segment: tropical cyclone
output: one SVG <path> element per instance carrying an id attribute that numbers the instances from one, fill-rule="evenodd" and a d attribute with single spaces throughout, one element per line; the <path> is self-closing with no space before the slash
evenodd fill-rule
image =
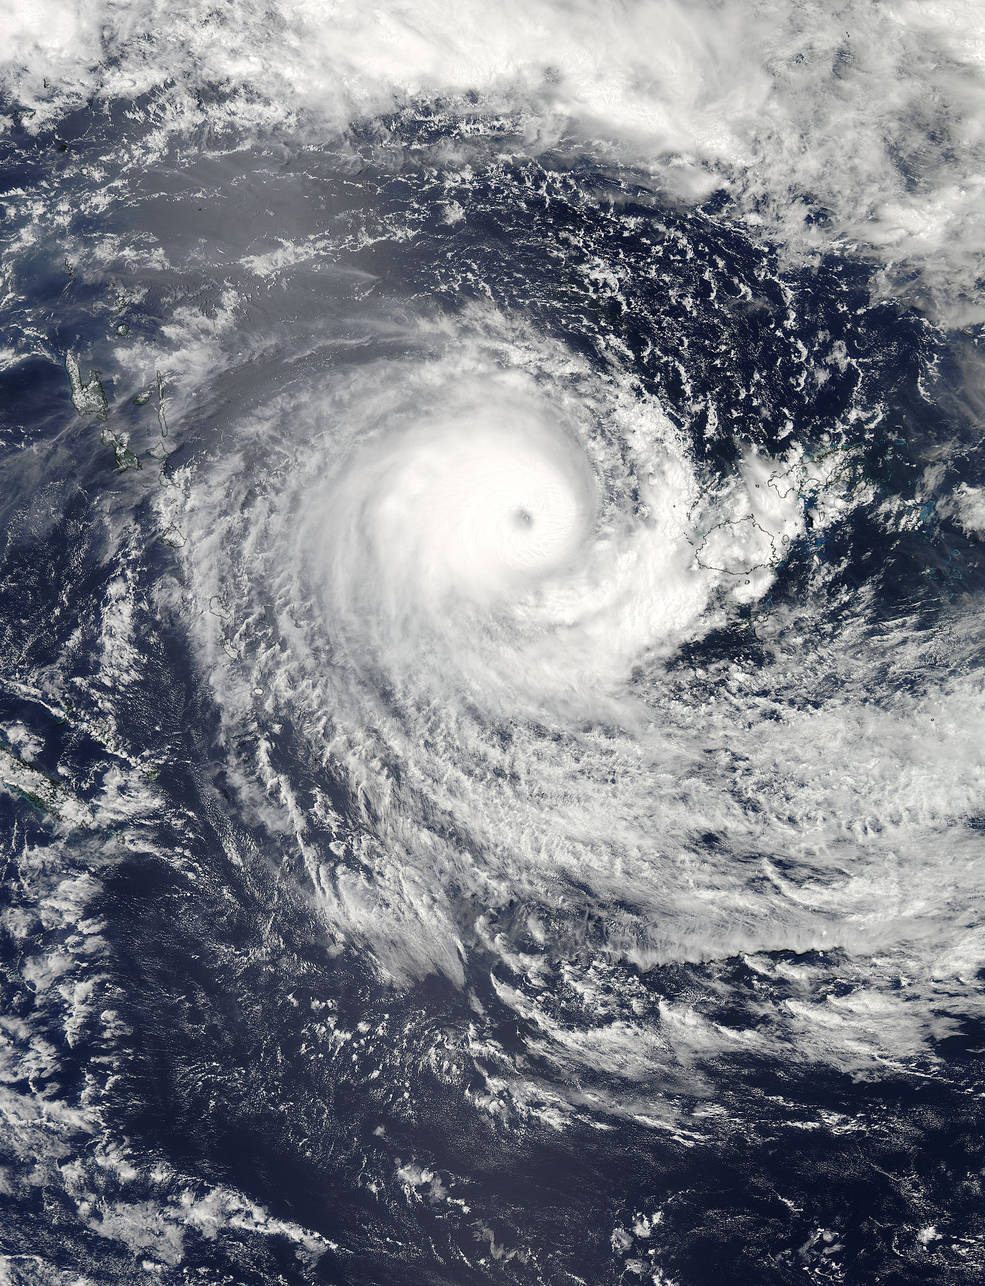
<path id="1" fill-rule="evenodd" d="M 919 1042 L 940 961 L 952 951 L 951 971 L 964 971 L 963 930 L 956 927 L 942 956 L 940 934 L 954 900 L 979 901 L 971 846 L 955 846 L 946 884 L 933 883 L 919 798 L 936 799 L 937 824 L 957 842 L 978 775 L 969 756 L 937 757 L 969 736 L 970 689 L 936 694 L 958 720 L 940 728 L 900 781 L 899 727 L 927 716 L 920 702 L 847 718 L 836 701 L 805 709 L 800 697 L 818 679 L 799 639 L 810 617 L 774 607 L 763 619 L 773 658 L 756 673 L 724 663 L 689 680 L 672 656 L 766 594 L 788 543 L 805 537 L 808 495 L 813 534 L 870 494 L 847 490 L 844 451 L 772 460 L 749 449 L 730 476 L 710 478 L 657 404 L 486 309 L 436 337 L 422 325 L 415 356 L 335 369 L 317 391 L 280 402 L 243 429 L 243 441 L 263 443 L 264 480 L 246 456 L 219 493 L 203 468 L 183 470 L 186 572 L 198 602 L 230 604 L 225 618 L 203 611 L 199 644 L 226 719 L 304 728 L 300 751 L 319 784 L 313 814 L 289 808 L 329 932 L 370 949 L 382 975 L 407 980 L 436 968 L 462 984 L 474 950 L 515 958 L 510 940 L 482 928 L 518 903 L 539 927 L 545 965 L 567 953 L 576 971 L 599 959 L 641 963 L 698 962 L 766 952 L 841 948 L 857 961 L 863 990 L 872 947 L 926 971 L 926 999 L 894 1007 L 888 1042 Z M 871 1032 L 862 1046 L 850 1013 L 825 1038 L 828 1058 L 864 1062 L 890 1053 Z M 814 1049 L 816 1030 L 784 1013 L 759 1020 L 763 1048 Z M 242 772 L 272 797 L 295 798 L 272 741 L 262 736 L 260 757 Z M 331 802 L 340 785 L 358 805 L 358 824 Z M 334 860 L 305 835 L 328 824 Z M 677 1030 L 680 1045 L 712 1039 L 701 1026 Z M 891 639 L 868 638 L 869 649 L 891 649 Z M 862 700 L 850 678 L 844 701 Z M 863 619 L 844 628 L 865 637 Z"/>

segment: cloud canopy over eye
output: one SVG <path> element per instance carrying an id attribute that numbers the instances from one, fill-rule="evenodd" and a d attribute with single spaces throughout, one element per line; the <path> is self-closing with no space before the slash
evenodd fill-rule
<path id="1" fill-rule="evenodd" d="M 520 372 L 507 375 L 492 368 L 460 375 L 461 354 L 415 369 L 384 367 L 373 372 L 373 390 L 358 401 L 358 422 L 348 419 L 349 443 L 341 446 L 334 422 L 323 443 L 331 461 L 310 490 L 296 498 L 304 569 L 323 605 L 325 630 L 356 664 L 379 665 L 395 680 L 440 695 L 450 675 L 458 672 L 480 702 L 518 702 L 518 714 L 535 702 L 545 710 L 561 685 L 571 698 L 583 687 L 590 707 L 603 688 L 625 680 L 632 664 L 648 647 L 676 643 L 705 603 L 714 578 L 690 573 L 695 551 L 686 534 L 696 496 L 694 474 L 681 442 L 657 406 L 638 405 L 632 412 L 644 451 L 621 459 L 620 418 L 631 414 L 626 406 L 611 406 L 605 423 L 604 388 L 594 388 L 595 405 L 573 401 L 570 390 Z"/>

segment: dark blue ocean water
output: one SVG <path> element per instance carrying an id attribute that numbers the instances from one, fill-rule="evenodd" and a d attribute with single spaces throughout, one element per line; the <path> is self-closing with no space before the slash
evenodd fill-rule
<path id="1" fill-rule="evenodd" d="M 947 622 L 966 622 L 985 585 L 981 542 L 928 499 L 927 468 L 939 495 L 984 481 L 979 419 L 965 376 L 982 337 L 974 330 L 946 333 L 909 307 L 872 295 L 872 266 L 834 253 L 795 267 L 733 223 L 725 193 L 687 209 L 572 144 L 525 158 L 509 130 L 413 110 L 325 144 L 177 136 L 169 156 L 144 172 L 129 155 L 140 136 L 121 111 L 91 107 L 36 134 L 14 129 L 0 160 L 5 216 L 4 345 L 16 355 L 0 373 L 0 703 L 4 733 L 3 860 L 4 1205 L 0 1246 L 11 1281 L 270 1283 L 659 1283 L 664 1286 L 979 1282 L 982 1270 L 982 1021 L 974 1010 L 931 1031 L 925 1051 L 862 1073 L 814 1058 L 712 1052 L 676 1077 L 677 1131 L 587 1109 L 559 1129 L 533 1111 L 480 1112 L 475 1101 L 511 1060 L 549 1084 L 559 1073 L 538 1050 L 539 1031 L 492 984 L 523 985 L 469 928 L 481 908 L 517 951 L 537 952 L 522 900 L 479 908 L 469 887 L 455 892 L 465 946 L 465 986 L 435 974 L 403 985 L 384 981 L 359 946 L 342 947 L 327 935 L 295 838 L 243 805 L 237 770 L 262 732 L 303 813 L 314 816 L 316 786 L 355 827 L 367 826 L 344 778 L 318 777 L 303 722 L 231 727 L 192 643 L 182 608 L 181 532 L 163 526 L 155 505 L 181 468 L 237 450 L 237 424 L 258 409 L 409 345 L 362 320 L 418 314 L 449 324 L 476 304 L 491 306 L 660 402 L 709 476 L 728 476 L 747 442 L 774 456 L 796 439 L 810 458 L 841 450 L 869 500 L 789 545 L 768 593 L 669 658 L 669 681 L 708 698 L 721 662 L 765 665 L 762 620 L 810 601 L 819 650 L 853 647 L 861 702 L 982 666 L 968 635 L 949 657 Z M 858 962 L 833 952 L 764 951 L 777 968 L 769 977 L 742 956 L 614 968 L 608 985 L 640 994 L 642 1005 L 699 1003 L 705 1017 L 731 1032 L 756 1031 L 798 993 L 783 969 L 816 968 L 827 995 L 858 986 Z M 566 949 L 561 906 L 539 994 L 568 1029 L 586 1026 L 558 982 L 565 959 L 601 950 L 606 924 L 587 913 Z M 181 316 L 229 314 L 202 369 L 173 370 L 173 353 L 190 353 Z M 884 653 L 865 644 L 901 621 L 930 650 L 887 677 Z M 587 1064 L 565 1091 L 587 1103 L 615 1092 L 610 1071 Z M 273 277 L 246 264 L 288 240 L 309 250 Z M 803 705 L 832 701 L 841 680 L 820 661 Z M 113 653 L 119 601 L 127 602 L 127 656 Z M 836 347 L 840 358 L 821 387 L 804 376 Z M 668 1094 L 658 1076 L 635 1085 L 641 1099 Z M 451 143 L 468 149 L 468 166 L 444 159 Z M 306 842 L 328 846 L 313 820 Z M 709 855 L 728 841 L 709 831 Z"/>

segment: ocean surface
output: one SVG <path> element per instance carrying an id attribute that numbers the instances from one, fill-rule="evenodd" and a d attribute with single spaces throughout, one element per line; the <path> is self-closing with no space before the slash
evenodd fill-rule
<path id="1" fill-rule="evenodd" d="M 972 0 L 617 0 L 244 2 L 11 0 L 0 15 L 0 1276 L 2 1286 L 877 1286 L 971 1286 L 985 1280 L 985 186 L 985 10 Z"/>

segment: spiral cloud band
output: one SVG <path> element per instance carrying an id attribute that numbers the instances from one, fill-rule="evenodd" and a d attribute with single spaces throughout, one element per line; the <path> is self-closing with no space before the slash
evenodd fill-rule
<path id="1" fill-rule="evenodd" d="M 478 947 L 532 978 L 566 958 L 570 980 L 599 966 L 711 961 L 766 952 L 840 949 L 891 960 L 925 958 L 926 976 L 905 1002 L 863 989 L 824 1037 L 824 1058 L 857 1067 L 921 1040 L 939 973 L 966 977 L 971 943 L 960 920 L 940 936 L 957 903 L 978 904 L 973 835 L 959 840 L 981 773 L 964 750 L 980 701 L 966 686 L 844 716 L 855 684 L 848 657 L 804 652 L 797 612 L 762 615 L 769 660 L 752 670 L 730 662 L 683 670 L 674 656 L 763 600 L 787 545 L 845 511 L 847 501 L 822 464 L 748 453 L 723 477 L 712 478 L 652 398 L 480 309 L 456 328 L 404 337 L 418 354 L 334 369 L 317 396 L 280 400 L 243 435 L 263 445 L 262 458 L 247 449 L 220 487 L 185 473 L 185 550 L 221 707 L 233 718 L 304 727 L 304 754 L 320 784 L 303 810 L 277 744 L 264 734 L 254 761 L 268 802 L 287 804 L 325 920 L 341 943 L 363 942 L 385 975 L 405 982 L 437 968 L 461 986 Z M 764 1049 L 816 1048 L 818 998 L 760 1017 L 757 1041 Z M 928 885 L 928 831 L 954 815 L 948 880 Z M 729 1046 L 727 1032 L 693 1024 L 674 1030 L 674 1058 L 687 1059 L 710 1041 Z M 821 666 L 840 676 L 845 698 L 807 699 Z M 354 832 L 334 800 L 339 788 L 356 801 L 364 823 Z M 508 988 L 503 995 L 524 1014 L 537 1013 L 537 999 Z M 558 1058 L 571 1035 L 543 1013 Z M 666 1057 L 663 1042 L 632 1056 L 654 1069 Z M 928 724 L 928 701 L 952 711 L 951 721 Z M 643 1039 L 632 1024 L 619 1037 L 620 1050 Z M 906 727 L 926 729 L 908 752 Z M 892 649 L 890 635 L 864 646 Z M 884 1021 L 871 1023 L 876 994 Z M 788 864 L 794 835 L 801 858 Z"/>

